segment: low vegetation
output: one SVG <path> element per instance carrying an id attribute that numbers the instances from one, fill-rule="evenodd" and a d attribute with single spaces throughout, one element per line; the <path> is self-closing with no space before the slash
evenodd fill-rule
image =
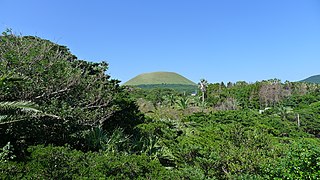
<path id="1" fill-rule="evenodd" d="M 129 86 L 120 86 L 118 81 L 107 76 L 108 63 L 92 63 L 81 60 L 71 54 L 68 48 L 36 37 L 15 35 L 6 30 L 0 38 L 0 147 L 0 179 L 7 179 L 316 179 L 320 178 L 320 85 L 302 82 L 284 82 L 274 79 L 253 83 L 240 82 L 232 83 L 208 83 L 203 79 L 203 86 L 193 95 L 172 89 L 160 88 L 145 89 Z"/>

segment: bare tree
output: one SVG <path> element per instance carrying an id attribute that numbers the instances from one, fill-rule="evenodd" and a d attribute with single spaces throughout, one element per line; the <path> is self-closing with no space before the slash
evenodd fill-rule
<path id="1" fill-rule="evenodd" d="M 281 81 L 276 79 L 271 79 L 273 80 L 263 81 L 262 83 L 259 91 L 260 103 L 266 107 L 270 106 L 271 105 L 275 105 L 278 101 L 282 99 L 282 88 Z"/>

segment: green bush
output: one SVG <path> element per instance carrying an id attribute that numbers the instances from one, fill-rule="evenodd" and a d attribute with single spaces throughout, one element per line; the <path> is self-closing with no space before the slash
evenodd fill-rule
<path id="1" fill-rule="evenodd" d="M 22 178 L 27 179 L 86 179 L 84 178 L 93 179 L 140 179 L 138 178 L 147 179 L 154 179 L 163 178 L 167 179 L 174 178 L 178 178 L 178 176 L 170 170 L 165 169 L 158 160 L 152 160 L 145 155 L 130 155 L 110 153 L 102 154 L 104 153 L 91 153 L 93 152 L 84 153 L 80 151 L 70 149 L 69 147 L 58 147 L 50 146 L 46 147 L 40 146 L 36 146 L 29 148 L 31 155 L 25 162 L 18 163 L 14 162 L 0 163 L 1 175 L 1 179 L 18 179 Z"/>
<path id="2" fill-rule="evenodd" d="M 283 155 L 276 159 L 275 159 L 273 163 L 265 164 L 262 169 L 261 175 L 269 179 L 273 179 L 277 178 L 282 179 L 320 179 L 320 144 L 319 140 L 301 139 L 303 140 L 294 141 L 286 145 L 283 149 Z"/>

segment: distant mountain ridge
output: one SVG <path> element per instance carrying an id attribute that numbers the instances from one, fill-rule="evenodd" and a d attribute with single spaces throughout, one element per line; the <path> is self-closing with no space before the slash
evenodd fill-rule
<path id="1" fill-rule="evenodd" d="M 137 76 L 124 83 L 123 85 L 130 86 L 136 86 L 144 89 L 165 88 L 174 89 L 179 91 L 190 92 L 194 92 L 197 88 L 197 84 L 195 83 L 183 76 L 174 72 L 153 72 L 149 73 L 144 73 Z"/>
<path id="2" fill-rule="evenodd" d="M 305 82 L 314 83 L 320 84 L 320 75 L 315 75 L 310 77 L 309 77 L 303 80 L 301 80 L 301 82 Z"/>

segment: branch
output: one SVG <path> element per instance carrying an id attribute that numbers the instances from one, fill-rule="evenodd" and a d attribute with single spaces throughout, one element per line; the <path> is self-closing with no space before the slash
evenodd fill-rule
<path id="1" fill-rule="evenodd" d="M 105 103 L 105 104 L 93 106 L 89 106 L 83 108 L 85 109 L 90 109 L 103 108 L 108 107 L 109 103 Z"/>
<path id="2" fill-rule="evenodd" d="M 35 97 L 35 99 L 39 99 L 44 97 L 47 96 L 47 97 L 62 93 L 66 92 L 70 90 L 69 88 L 64 88 L 66 89 L 63 89 L 53 92 L 49 94 L 43 93 L 42 95 Z"/>

